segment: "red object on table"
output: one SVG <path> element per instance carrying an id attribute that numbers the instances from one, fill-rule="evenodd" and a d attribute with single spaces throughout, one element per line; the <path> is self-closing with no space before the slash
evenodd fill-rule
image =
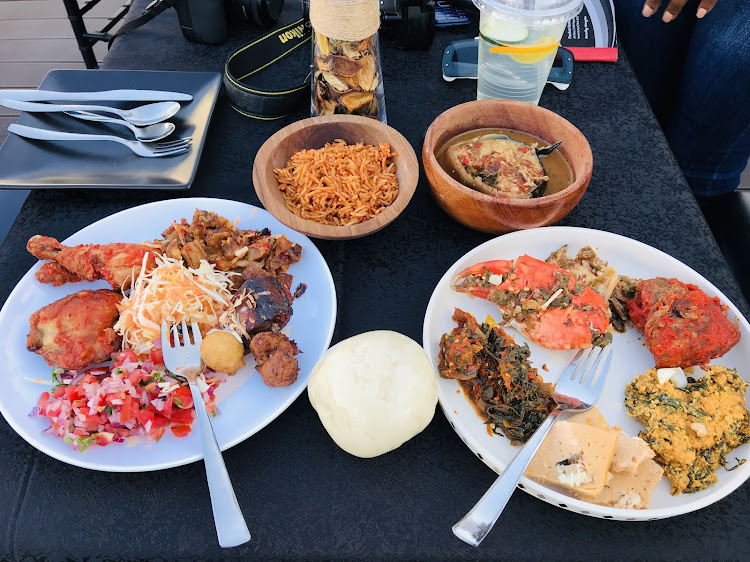
<path id="1" fill-rule="evenodd" d="M 576 61 L 616 62 L 618 59 L 618 49 L 615 47 L 610 48 L 598 47 L 564 47 L 572 53 Z"/>

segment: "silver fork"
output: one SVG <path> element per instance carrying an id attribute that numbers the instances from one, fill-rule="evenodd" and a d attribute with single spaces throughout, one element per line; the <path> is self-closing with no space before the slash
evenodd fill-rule
<path id="1" fill-rule="evenodd" d="M 197 379 L 205 368 L 200 353 L 201 335 L 197 324 L 192 322 L 190 331 L 184 319 L 181 325 L 182 343 L 180 339 L 180 332 L 175 324 L 171 329 L 173 337 L 171 341 L 167 323 L 163 322 L 161 328 L 162 351 L 165 364 L 169 371 L 188 381 L 192 396 L 202 443 L 206 473 L 217 535 L 220 546 L 224 548 L 236 546 L 249 541 L 251 537 L 237 500 L 200 391 L 197 385 Z"/>
<path id="2" fill-rule="evenodd" d="M 111 141 L 125 145 L 138 155 L 145 157 L 158 157 L 173 156 L 185 153 L 189 150 L 192 139 L 188 137 L 172 141 L 157 143 L 147 146 L 138 141 L 132 141 L 113 135 L 82 134 L 76 133 L 62 132 L 36 128 L 17 124 L 8 125 L 8 131 L 26 138 L 41 140 L 103 141 Z"/>
<path id="3" fill-rule="evenodd" d="M 492 528 L 507 504 L 526 468 L 551 427 L 563 411 L 586 411 L 594 405 L 601 395 L 612 358 L 612 347 L 601 348 L 595 347 L 578 352 L 565 371 L 556 385 L 554 396 L 557 406 L 549 415 L 493 484 L 472 509 L 452 529 L 456 537 L 473 546 L 478 546 Z"/>

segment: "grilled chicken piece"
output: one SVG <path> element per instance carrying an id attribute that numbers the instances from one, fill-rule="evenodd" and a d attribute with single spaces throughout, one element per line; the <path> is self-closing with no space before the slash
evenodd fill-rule
<path id="1" fill-rule="evenodd" d="M 93 363 L 99 363 L 110 359 L 112 353 L 120 349 L 122 340 L 113 327 L 119 315 L 117 305 L 123 297 L 117 292 L 106 289 L 93 290 L 85 290 L 69 295 L 34 312 L 29 319 L 30 331 L 27 337 L 27 349 L 41 355 L 49 365 L 69 369 L 82 369 Z"/>
<path id="2" fill-rule="evenodd" d="M 637 296 L 628 302 L 628 308 L 632 322 L 646 336 L 646 345 L 654 355 L 656 367 L 687 367 L 695 365 L 706 366 L 711 359 L 725 355 L 740 339 L 740 331 L 727 318 L 727 308 L 717 297 L 711 298 L 695 285 L 683 283 L 676 279 L 655 278 L 636 282 Z"/>
<path id="3" fill-rule="evenodd" d="M 247 279 L 234 296 L 232 300 L 238 319 L 242 324 L 247 336 L 251 337 L 258 332 L 273 331 L 279 331 L 287 324 L 292 314 L 291 299 L 288 292 L 275 277 L 269 276 Z"/>
<path id="4" fill-rule="evenodd" d="M 96 244 L 87 244 L 69 247 L 63 245 L 56 239 L 35 234 L 27 243 L 27 250 L 38 259 L 52 260 L 79 278 L 89 281 L 103 279 L 111 285 L 113 289 L 120 290 L 127 289 L 130 285 L 132 277 L 137 277 L 143 263 L 144 255 L 148 252 L 147 267 L 153 267 L 155 254 L 153 249 L 147 246 L 138 244 L 116 243 L 100 245 Z M 60 277 L 53 277 L 59 281 Z"/>

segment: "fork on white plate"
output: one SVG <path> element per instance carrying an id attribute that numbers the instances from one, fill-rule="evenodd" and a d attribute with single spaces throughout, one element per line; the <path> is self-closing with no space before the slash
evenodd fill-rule
<path id="1" fill-rule="evenodd" d="M 473 546 L 478 546 L 492 528 L 503 511 L 532 458 L 550 429 L 561 413 L 568 411 L 584 411 L 593 407 L 601 395 L 612 358 L 612 348 L 593 347 L 578 352 L 556 384 L 553 396 L 557 406 L 524 445 L 511 462 L 477 503 L 452 529 L 456 537 Z"/>
<path id="2" fill-rule="evenodd" d="M 191 392 L 202 444 L 207 479 L 218 540 L 221 547 L 226 548 L 240 545 L 250 540 L 251 536 L 235 495 L 222 455 L 213 430 L 197 380 L 206 368 L 199 353 L 202 339 L 198 324 L 192 321 L 190 330 L 183 319 L 181 326 L 173 325 L 170 329 L 164 321 L 161 327 L 161 338 L 162 352 L 165 365 L 170 372 L 187 381 Z"/>

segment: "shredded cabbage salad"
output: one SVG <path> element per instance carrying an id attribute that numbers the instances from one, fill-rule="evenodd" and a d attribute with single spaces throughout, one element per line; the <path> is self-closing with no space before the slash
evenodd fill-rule
<path id="1" fill-rule="evenodd" d="M 166 320 L 170 325 L 184 321 L 196 321 L 204 332 L 217 327 L 221 314 L 230 307 L 232 276 L 239 273 L 220 271 L 203 259 L 197 269 L 185 266 L 181 260 L 162 256 L 156 258 L 156 267 L 146 272 L 146 254 L 139 276 L 132 282 L 129 295 L 124 297 L 118 307 L 120 315 L 114 327 L 117 332 L 122 335 L 124 348 L 134 350 L 136 354 L 141 355 L 149 352 L 160 335 L 161 323 Z"/>

